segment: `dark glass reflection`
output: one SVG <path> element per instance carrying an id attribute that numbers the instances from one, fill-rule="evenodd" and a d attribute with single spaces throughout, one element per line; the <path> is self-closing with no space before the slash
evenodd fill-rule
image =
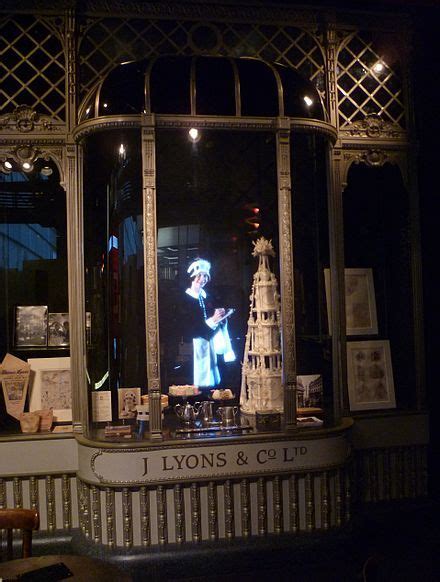
<path id="1" fill-rule="evenodd" d="M 293 134 L 292 138 L 291 157 L 292 179 L 292 226 L 294 240 L 293 244 L 295 276 L 295 312 L 297 372 L 301 376 L 321 375 L 322 379 L 322 395 L 311 404 L 323 406 L 331 411 L 332 406 L 332 375 L 331 342 L 328 331 L 324 278 L 324 268 L 329 266 L 329 245 L 326 172 L 326 151 L 327 145 L 325 139 L 309 134 Z"/>
<path id="2" fill-rule="evenodd" d="M 274 73 L 266 64 L 261 61 L 250 59 L 238 59 L 236 62 L 238 68 L 240 81 L 241 111 L 242 115 L 247 116 L 276 116 L 279 114 L 278 91 Z"/>
<path id="3" fill-rule="evenodd" d="M 53 334 L 48 334 L 48 322 L 57 319 L 65 323 L 68 310 L 66 200 L 65 192 L 61 187 L 58 169 L 54 162 L 40 159 L 32 163 L 28 171 L 24 171 L 15 160 L 11 159 L 4 165 L 6 172 L 0 171 L 0 363 L 8 353 L 21 359 L 63 356 L 69 356 L 69 327 L 63 329 L 65 342 L 61 348 Z M 0 396 L 0 429 L 20 432 L 20 423 L 6 412 L 2 390 Z M 20 305 L 20 314 L 26 314 L 17 326 L 17 309 Z"/>
<path id="4" fill-rule="evenodd" d="M 157 164 L 159 307 L 162 389 L 166 392 L 171 384 L 193 384 L 195 374 L 192 327 L 189 323 L 190 301 L 186 292 L 191 286 L 191 276 L 197 268 L 197 258 L 210 262 L 209 278 L 204 289 L 206 293 L 205 308 L 209 317 L 216 308 L 234 308 L 235 312 L 228 318 L 228 330 L 236 361 L 226 362 L 227 357 L 218 356 L 218 387 L 231 387 L 238 396 L 240 387 L 241 369 L 249 308 L 249 295 L 253 275 L 259 262 L 251 256 L 253 248 L 252 242 L 262 235 L 272 240 L 277 253 L 274 268 L 278 265 L 278 243 L 276 167 L 274 135 L 266 133 L 255 133 L 203 131 L 197 144 L 191 143 L 185 131 L 157 131 Z M 204 391 L 209 391 L 210 386 L 205 385 Z"/>
<path id="5" fill-rule="evenodd" d="M 140 131 L 136 130 L 126 131 L 119 130 L 92 136 L 87 140 L 85 151 L 84 194 L 86 290 L 86 311 L 91 312 L 91 335 L 87 363 L 88 372 L 92 391 L 99 389 L 112 389 L 113 417 L 118 418 L 117 400 L 117 388 L 146 387 L 143 244 L 142 239 L 142 200 Z"/>
<path id="6" fill-rule="evenodd" d="M 104 82 L 100 92 L 99 105 L 99 115 L 140 114 L 145 108 L 145 103 L 144 74 L 146 63 L 145 61 L 139 61 L 118 66 L 115 70 L 110 73 Z"/>
<path id="7" fill-rule="evenodd" d="M 305 79 L 293 69 L 278 64 L 275 65 L 280 76 L 283 88 L 284 108 L 284 114 L 293 117 L 311 118 L 324 120 L 324 113 L 320 98 L 315 86 L 310 81 Z"/>
<path id="8" fill-rule="evenodd" d="M 373 274 L 379 336 L 349 339 L 385 339 L 390 341 L 391 354 L 397 405 L 402 408 L 409 408 L 413 405 L 415 377 L 414 346 L 414 318 L 412 302 L 412 293 L 410 243 L 409 200 L 398 168 L 388 164 L 381 168 L 374 168 L 360 164 L 351 167 L 348 176 L 348 184 L 344 194 L 344 219 L 345 263 L 346 267 L 359 268 L 372 268 Z"/>
<path id="9" fill-rule="evenodd" d="M 199 115 L 225 115 L 232 116 L 236 114 L 235 93 L 235 83 L 232 64 L 228 59 L 210 58 L 198 58 L 196 61 L 196 113 Z"/>
<path id="10" fill-rule="evenodd" d="M 191 59 L 183 57 L 160 57 L 153 65 L 150 76 L 147 90 L 151 105 L 151 111 L 155 113 L 166 114 L 191 114 L 190 91 L 190 77 Z"/>

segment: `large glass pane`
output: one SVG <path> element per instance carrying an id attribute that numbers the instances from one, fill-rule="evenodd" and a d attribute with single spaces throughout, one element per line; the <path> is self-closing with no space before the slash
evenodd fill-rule
<path id="1" fill-rule="evenodd" d="M 259 261 L 252 257 L 253 243 L 262 235 L 272 240 L 276 253 L 272 266 L 278 278 L 278 233 L 275 138 L 273 134 L 261 132 L 202 131 L 197 142 L 190 141 L 186 130 L 159 130 L 157 134 L 157 199 L 160 345 L 162 391 L 167 392 L 170 385 L 196 384 L 207 397 L 214 388 L 231 388 L 238 401 L 250 305 L 249 297 L 254 273 Z M 216 308 L 235 309 L 227 321 L 227 332 L 230 342 L 229 354 L 208 350 L 207 334 L 199 329 L 200 325 L 207 331 L 206 320 L 213 316 Z M 206 275 L 201 284 L 204 294 L 202 303 L 192 287 L 199 271 Z"/>
<path id="2" fill-rule="evenodd" d="M 64 190 L 60 186 L 60 177 L 55 163 L 45 160 L 37 160 L 24 171 L 11 159 L 4 167 L 11 169 L 9 173 L 0 172 L 0 363 L 8 353 L 24 361 L 37 358 L 49 358 L 69 355 L 69 325 L 67 283 L 66 199 Z M 3 391 L 0 391 L 0 430 L 21 432 L 18 420 L 6 412 Z M 29 411 L 29 395 L 33 388 L 32 380 L 23 410 Z"/>
<path id="3" fill-rule="evenodd" d="M 376 347 L 389 343 L 391 369 L 385 374 L 378 370 L 376 361 L 371 363 L 371 380 L 358 385 L 364 389 L 359 405 L 361 409 L 390 407 L 381 393 L 384 386 L 388 393 L 391 388 L 390 380 L 394 381 L 396 404 L 398 408 L 410 408 L 414 406 L 416 375 L 414 353 L 414 320 L 411 267 L 409 200 L 399 169 L 389 164 L 375 168 L 360 164 L 352 167 L 349 172 L 347 187 L 344 192 L 344 215 L 345 265 L 347 269 L 354 268 L 371 270 L 373 284 L 371 291 L 376 310 L 377 326 L 374 334 L 350 334 L 346 341 L 367 342 L 360 345 L 367 350 L 369 345 Z M 371 358 L 379 358 L 379 351 L 372 351 Z"/>
<path id="4" fill-rule="evenodd" d="M 292 176 L 292 216 L 295 280 L 295 312 L 298 390 L 298 406 L 301 414 L 303 409 L 306 414 L 319 414 L 326 410 L 325 420 L 330 421 L 329 413 L 332 409 L 332 362 L 324 279 L 324 269 L 329 268 L 329 246 L 326 173 L 326 146 L 325 139 L 311 134 L 297 133 L 292 136 L 291 160 Z"/>
<path id="5" fill-rule="evenodd" d="M 112 421 L 121 417 L 121 411 L 118 402 L 118 388 L 139 388 L 146 391 L 146 362 L 145 329 L 143 243 L 141 148 L 139 130 L 120 131 L 116 130 L 95 135 L 88 138 L 85 145 L 84 186 L 84 227 L 86 294 L 86 310 L 90 324 L 88 329 L 87 372 L 91 392 L 111 391 Z"/>

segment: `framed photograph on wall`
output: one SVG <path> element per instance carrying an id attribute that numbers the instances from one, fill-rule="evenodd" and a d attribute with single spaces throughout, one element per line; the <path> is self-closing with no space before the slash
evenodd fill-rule
<path id="1" fill-rule="evenodd" d="M 372 268 L 345 268 L 345 293 L 346 315 L 346 335 L 373 335 L 378 333 L 378 328 L 373 273 Z M 330 273 L 330 269 L 324 269 L 325 284 L 329 330 L 331 331 L 332 320 L 331 311 L 331 296 Z"/>
<path id="2" fill-rule="evenodd" d="M 70 372 L 70 357 L 61 357 L 59 358 L 32 358 L 28 359 L 31 369 L 30 392 L 30 396 L 29 411 L 53 408 L 54 422 L 67 422 L 72 420 L 72 398 Z"/>
<path id="3" fill-rule="evenodd" d="M 391 357 L 389 340 L 373 340 L 371 341 L 347 342 L 347 367 L 349 404 L 352 411 L 395 408 L 396 406 Z"/>
<path id="4" fill-rule="evenodd" d="M 35 305 L 31 306 L 16 306 L 15 311 L 15 347 L 32 347 L 47 346 L 47 341 L 48 307 L 45 305 Z"/>

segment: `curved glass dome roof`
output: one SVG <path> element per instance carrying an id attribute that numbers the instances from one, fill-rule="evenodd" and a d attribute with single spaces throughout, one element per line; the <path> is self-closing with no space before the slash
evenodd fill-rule
<path id="1" fill-rule="evenodd" d="M 176 56 L 158 56 L 157 58 L 122 64 L 113 69 L 97 87 L 89 99 L 81 120 L 104 116 L 147 113 L 179 115 L 271 117 L 282 116 L 325 120 L 324 111 L 320 97 L 313 83 L 299 75 L 295 70 L 276 63 L 271 64 L 254 58 L 236 58 L 197 56 L 188 57 Z"/>

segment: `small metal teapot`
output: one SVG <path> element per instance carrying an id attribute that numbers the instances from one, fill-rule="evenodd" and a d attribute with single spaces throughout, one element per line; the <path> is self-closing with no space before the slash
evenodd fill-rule
<path id="1" fill-rule="evenodd" d="M 197 417 L 200 403 L 198 401 L 193 405 L 187 402 L 184 405 L 178 404 L 174 406 L 174 410 L 176 414 L 185 424 L 189 425 L 193 425 Z"/>
<path id="2" fill-rule="evenodd" d="M 210 401 L 204 401 L 200 403 L 200 404 L 197 410 L 197 415 L 202 421 L 203 426 L 208 426 L 213 421 L 214 415 L 214 402 Z"/>

